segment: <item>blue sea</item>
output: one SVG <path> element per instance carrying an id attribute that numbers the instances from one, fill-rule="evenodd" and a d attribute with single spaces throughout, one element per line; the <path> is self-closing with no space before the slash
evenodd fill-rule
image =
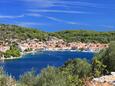
<path id="1" fill-rule="evenodd" d="M 5 71 L 10 75 L 14 76 L 17 80 L 18 79 L 20 75 L 24 74 L 26 72 L 32 70 L 30 69 L 35 69 L 33 70 L 37 71 L 37 73 L 41 73 L 40 72 L 42 69 L 47 67 L 48 66 L 53 66 L 58 67 L 63 65 L 64 63 L 65 62 L 71 59 L 78 58 L 86 58 L 90 63 L 91 61 L 91 60 L 94 54 L 90 52 L 82 52 L 72 51 L 74 52 L 70 51 L 45 51 L 41 52 L 38 52 L 34 54 L 28 54 L 23 56 L 22 58 L 13 60 L 8 60 L 4 62 L 0 62 L 0 66 L 3 66 Z"/>

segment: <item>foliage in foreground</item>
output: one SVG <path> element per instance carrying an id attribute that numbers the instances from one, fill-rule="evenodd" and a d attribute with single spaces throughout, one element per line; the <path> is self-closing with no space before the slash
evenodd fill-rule
<path id="1" fill-rule="evenodd" d="M 110 72 L 114 72 L 115 70 L 115 41 L 114 41 L 110 43 L 109 48 L 106 49 L 101 51 L 99 54 L 97 54 L 93 61 L 93 68 L 94 74 L 97 74 L 94 76 L 99 76 L 105 74 L 110 74 Z"/>
<path id="2" fill-rule="evenodd" d="M 19 83 L 25 86 L 83 86 L 83 82 L 82 81 L 77 74 L 76 76 L 75 76 L 71 74 L 67 71 L 63 72 L 65 71 L 60 70 L 60 68 L 50 67 L 43 69 L 40 74 L 35 76 L 35 73 L 31 72 L 29 72 L 25 74 L 20 78 Z"/>
<path id="3" fill-rule="evenodd" d="M 0 86 L 16 86 L 16 81 L 10 76 L 6 75 L 4 71 L 3 72 L 3 68 L 0 68 Z"/>
<path id="4" fill-rule="evenodd" d="M 88 72 L 89 74 L 90 64 L 87 63 L 86 60 L 76 59 L 75 62 L 75 64 L 73 65 L 74 64 L 70 62 L 72 61 L 68 62 L 68 65 L 67 66 L 59 67 L 61 68 L 50 67 L 43 69 L 39 75 L 35 75 L 37 74 L 33 71 L 28 72 L 21 76 L 19 80 L 17 82 L 17 86 L 83 86 L 83 79 L 86 75 Z M 79 67 L 80 66 L 76 66 L 74 69 L 74 66 L 75 65 L 82 65 L 83 63 L 86 65 L 81 66 L 81 68 L 77 70 L 75 69 Z M 3 81 L 1 80 L 5 81 L 5 83 L 9 81 L 5 80 L 4 80 L 0 78 L 0 81 Z M 6 78 L 8 78 L 8 76 L 3 76 Z M 77 72 L 74 75 L 74 73 L 76 70 Z M 75 70 L 71 72 L 70 70 L 73 70 L 71 69 Z M 87 70 L 87 72 L 85 75 L 85 71 Z M 16 80 L 11 79 L 14 81 Z M 79 72 L 77 71 L 80 70 Z M 6 85 L 1 85 L 4 86 Z M 13 86 L 12 84 L 11 86 Z M 80 74 L 82 75 L 79 75 Z"/>

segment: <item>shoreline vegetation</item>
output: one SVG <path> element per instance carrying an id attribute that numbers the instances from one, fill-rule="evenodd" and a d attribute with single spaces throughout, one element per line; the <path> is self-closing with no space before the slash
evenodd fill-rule
<path id="1" fill-rule="evenodd" d="M 22 52 L 18 51 L 20 52 L 20 56 L 16 57 L 11 56 L 6 58 L 4 58 L 4 56 L 0 58 L 0 61 L 7 60 L 19 59 L 23 57 L 25 55 L 29 54 L 29 53 L 33 54 L 38 52 L 49 51 L 55 51 L 53 52 L 58 51 L 63 51 L 61 52 L 65 51 L 76 52 L 88 52 L 97 53 L 101 50 L 97 51 L 93 51 L 92 49 L 92 52 L 89 48 L 89 50 L 81 49 L 72 49 L 74 50 L 70 49 L 66 49 L 58 48 L 51 48 L 53 49 L 49 48 L 51 49 L 46 48 L 48 49 L 45 48 L 43 49 L 32 50 L 30 51 Z M 107 48 L 107 47 L 106 46 L 106 48 Z"/>
<path id="2" fill-rule="evenodd" d="M 59 51 L 63 52 L 64 51 L 77 52 L 88 52 L 95 53 L 97 52 L 87 51 L 75 50 L 60 50 L 62 49 L 57 50 L 56 48 L 56 50 L 52 49 L 54 50 L 50 50 L 46 49 L 48 50 L 39 50 L 27 52 L 23 53 L 18 57 L 11 57 L 13 56 L 6 58 L 1 58 L 0 61 L 1 61 L 5 60 L 3 61 L 8 60 L 13 60 L 22 58 L 24 55 L 30 54 L 34 54 L 38 52 L 51 51 L 58 52 Z"/>

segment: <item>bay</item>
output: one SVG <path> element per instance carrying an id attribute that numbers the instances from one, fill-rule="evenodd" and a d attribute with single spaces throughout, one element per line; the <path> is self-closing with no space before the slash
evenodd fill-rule
<path id="1" fill-rule="evenodd" d="M 0 62 L 0 66 L 3 66 L 5 71 L 10 75 L 14 76 L 14 78 L 18 79 L 20 75 L 24 74 L 26 72 L 32 70 L 30 69 L 34 69 L 37 73 L 41 73 L 40 72 L 42 69 L 47 67 L 48 66 L 53 66 L 58 67 L 63 65 L 64 63 L 65 62 L 71 59 L 78 58 L 85 58 L 90 62 L 91 62 L 91 58 L 92 60 L 94 54 L 90 52 L 84 52 L 68 51 L 44 51 L 42 52 L 38 52 L 34 54 L 28 54 L 23 56 L 22 58 L 13 60 L 9 60 L 2 62 Z"/>

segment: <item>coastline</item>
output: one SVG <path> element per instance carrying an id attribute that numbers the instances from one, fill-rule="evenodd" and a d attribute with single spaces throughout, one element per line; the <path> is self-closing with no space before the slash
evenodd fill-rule
<path id="1" fill-rule="evenodd" d="M 92 53 L 96 53 L 98 52 L 88 50 L 86 51 L 87 50 L 80 51 L 82 50 L 78 50 L 66 49 L 41 49 L 43 50 L 39 49 L 41 50 L 35 50 L 28 52 L 21 52 L 21 55 L 19 57 L 15 57 L 5 58 L 0 59 L 0 61 L 11 60 L 19 59 L 23 57 L 25 55 L 29 54 L 33 54 L 37 52 L 51 51 L 58 52 L 59 51 L 63 51 L 61 52 L 65 51 L 76 52 L 87 52 Z"/>
<path id="2" fill-rule="evenodd" d="M 25 55 L 29 54 L 30 53 L 34 53 L 38 51 L 31 51 L 29 52 L 21 52 L 21 55 L 19 57 L 15 57 L 5 58 L 0 59 L 0 61 L 3 60 L 10 60 L 19 59 L 23 57 Z"/>

